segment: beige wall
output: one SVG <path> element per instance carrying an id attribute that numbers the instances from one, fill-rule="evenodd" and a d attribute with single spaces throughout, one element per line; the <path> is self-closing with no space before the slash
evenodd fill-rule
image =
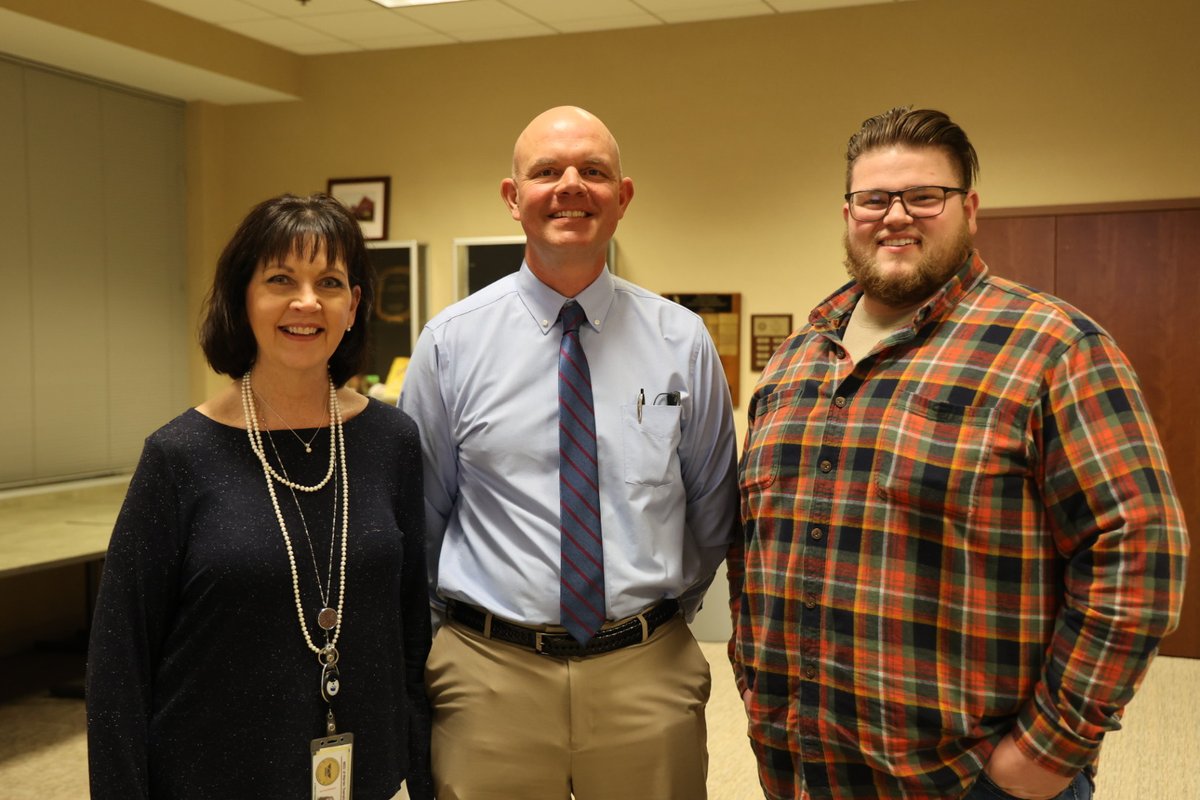
<path id="1" fill-rule="evenodd" d="M 626 173 L 635 180 L 636 197 L 618 232 L 620 273 L 652 290 L 742 292 L 743 409 L 757 375 L 748 371 L 748 318 L 753 313 L 792 313 L 798 325 L 812 305 L 844 279 L 840 248 L 844 142 L 862 119 L 894 104 L 912 103 L 945 109 L 965 126 L 982 156 L 981 196 L 986 207 L 1200 196 L 1200 166 L 1195 132 L 1200 129 L 1200 79 L 1194 55 L 1200 8 L 1193 0 L 1156 0 L 1150 4 L 1101 0 L 916 0 L 904 3 L 666 27 L 306 59 L 301 102 L 204 108 L 192 126 L 194 159 L 204 170 L 190 217 L 204 232 L 193 253 L 194 286 L 205 283 L 219 249 L 249 205 L 276 192 L 321 190 L 330 176 L 392 176 L 391 238 L 428 242 L 430 301 L 434 312 L 453 300 L 453 237 L 520 233 L 500 202 L 497 186 L 508 168 L 512 141 L 530 116 L 560 102 L 584 105 L 606 120 L 621 142 Z M 194 386 L 196 400 L 219 383 Z"/>
<path id="2" fill-rule="evenodd" d="M 743 298 L 742 408 L 757 376 L 748 370 L 748 318 L 753 313 L 792 313 L 798 325 L 811 306 L 843 280 L 840 243 L 844 144 L 861 120 L 894 104 L 912 103 L 943 108 L 966 127 L 982 156 L 981 194 L 985 208 L 1200 196 L 1200 75 L 1194 54 L 1200 31 L 1200 4 L 1186 0 L 927 0 L 700 24 L 408 50 L 300 58 L 174 18 L 135 0 L 106 0 L 103 11 L 75 16 L 74 0 L 0 0 L 1 6 L 154 53 L 179 52 L 189 65 L 217 70 L 273 95 L 297 94 L 303 101 L 239 106 L 191 103 L 187 113 L 188 248 L 190 328 L 221 247 L 249 206 L 271 194 L 322 190 L 328 178 L 388 174 L 392 179 L 391 236 L 428 243 L 431 306 L 435 311 L 453 300 L 453 237 L 520 233 L 499 201 L 498 185 L 508 168 L 512 141 L 528 119 L 551 104 L 578 103 L 603 116 L 622 143 L 626 172 L 636 181 L 636 198 L 618 232 L 621 274 L 656 291 L 741 291 Z M 64 632 L 73 629 L 80 604 L 54 589 L 64 578 L 57 573 L 2 587 L 6 596 L 34 596 Z M 194 348 L 189 371 L 193 403 L 221 385 Z M 724 625 L 719 577 L 704 613 Z"/>

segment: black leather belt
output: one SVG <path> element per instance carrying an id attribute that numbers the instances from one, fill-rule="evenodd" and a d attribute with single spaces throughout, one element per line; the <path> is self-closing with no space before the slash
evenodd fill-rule
<path id="1" fill-rule="evenodd" d="M 451 599 L 445 605 L 448 618 L 490 639 L 510 643 L 541 654 L 562 657 L 590 656 L 610 652 L 647 640 L 656 629 L 679 613 L 680 608 L 677 599 L 666 599 L 624 622 L 598 631 L 586 646 L 581 646 L 569 633 L 549 632 L 505 621 L 476 606 Z"/>

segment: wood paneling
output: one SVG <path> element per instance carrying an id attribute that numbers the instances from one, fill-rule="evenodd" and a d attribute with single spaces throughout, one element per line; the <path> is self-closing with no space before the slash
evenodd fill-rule
<path id="1" fill-rule="evenodd" d="M 1011 217 L 987 216 L 980 219 L 976 245 L 994 273 L 1053 293 L 1088 313 L 1112 334 L 1136 370 L 1165 449 L 1190 531 L 1200 530 L 1200 436 L 1195 421 L 1200 418 L 1200 266 L 1200 200 L 1189 203 L 1174 200 L 1169 210 L 1117 211 L 1106 205 L 1104 213 L 1080 213 L 1078 209 L 1032 215 L 1015 212 Z M 1161 653 L 1200 659 L 1200 558 L 1191 558 L 1183 615 L 1178 631 L 1163 642 Z"/>
<path id="2" fill-rule="evenodd" d="M 1200 529 L 1200 432 L 1195 425 L 1200 415 L 1200 282 L 1200 209 L 1167 211 L 1060 216 L 1057 225 L 1057 294 L 1090 314 L 1112 334 L 1135 368 L 1160 434 L 1191 532 Z M 1190 591 L 1185 594 L 1185 614 L 1177 632 L 1163 642 L 1162 653 L 1200 658 L 1200 560 L 1193 558 L 1189 566 Z"/>
<path id="3" fill-rule="evenodd" d="M 995 274 L 1053 294 L 1055 283 L 1055 219 L 1052 215 L 1014 218 L 979 218 L 975 244 L 991 271 Z"/>

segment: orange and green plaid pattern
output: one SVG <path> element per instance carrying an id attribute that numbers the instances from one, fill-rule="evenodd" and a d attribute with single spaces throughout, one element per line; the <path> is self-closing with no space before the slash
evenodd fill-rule
<path id="1" fill-rule="evenodd" d="M 858 298 L 858 289 L 848 285 L 820 306 L 770 361 L 749 404 L 749 424 L 740 471 L 744 536 L 730 552 L 729 574 L 735 629 L 730 651 L 740 689 L 750 688 L 750 733 L 768 798 L 946 798 L 965 793 L 1001 736 L 1015 728 L 1022 751 L 1065 776 L 1093 762 L 1104 733 L 1115 729 L 1161 638 L 1177 625 L 1188 545 L 1185 525 L 1157 435 L 1129 363 L 1106 332 L 1060 299 L 990 276 L 975 254 L 960 272 L 899 331 L 854 365 L 841 347 L 840 334 Z"/>

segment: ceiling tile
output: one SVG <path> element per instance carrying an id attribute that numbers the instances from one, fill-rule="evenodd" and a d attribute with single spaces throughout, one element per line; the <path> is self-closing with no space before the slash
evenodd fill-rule
<path id="1" fill-rule="evenodd" d="M 713 15 L 730 16 L 730 10 L 736 8 L 743 13 L 754 15 L 773 12 L 770 6 L 765 0 L 636 0 L 638 5 L 655 14 L 663 12 L 669 12 L 673 13 L 691 11 L 699 13 L 708 13 Z"/>
<path id="2" fill-rule="evenodd" d="M 598 18 L 587 18 L 553 22 L 554 27 L 560 32 L 570 33 L 620 29 L 660 25 L 664 22 L 653 15 L 643 14 L 634 16 L 618 16 Z"/>
<path id="3" fill-rule="evenodd" d="M 212 23 L 221 23 L 269 18 L 271 14 L 240 0 L 204 0 L 200 3 L 196 0 L 146 0 L 152 3 L 186 15 Z"/>
<path id="4" fill-rule="evenodd" d="M 631 0 L 589 0 L 589 2 L 564 2 L 560 0 L 500 0 L 506 5 L 556 28 L 565 23 L 597 20 L 647 18 L 651 21 L 658 21 L 653 15 Z"/>
<path id="5" fill-rule="evenodd" d="M 772 8 L 761 2 L 743 2 L 739 3 L 725 3 L 718 5 L 704 5 L 700 6 L 682 5 L 676 8 L 668 8 L 656 9 L 655 13 L 668 23 L 675 23 L 756 16 L 776 13 Z"/>
<path id="6" fill-rule="evenodd" d="M 358 11 L 351 13 L 330 14 L 293 20 L 299 24 L 328 35 L 354 41 L 364 38 L 402 37 L 430 33 L 429 29 L 386 9 L 379 7 L 377 11 Z"/>
<path id="7" fill-rule="evenodd" d="M 396 11 L 406 17 L 441 32 L 460 38 L 460 34 L 471 34 L 474 40 L 494 29 L 498 32 L 498 38 L 509 38 L 513 36 L 547 34 L 554 33 L 553 29 L 510 7 L 494 0 L 473 0 L 469 2 L 415 7 Z M 504 33 L 522 29 L 523 33 Z"/>
<path id="8" fill-rule="evenodd" d="M 475 30 L 457 30 L 449 33 L 461 42 L 474 42 L 553 35 L 557 31 L 540 24 L 530 24 L 517 26 L 484 28 Z"/>
<path id="9" fill-rule="evenodd" d="M 275 17 L 271 19 L 229 23 L 222 26 L 237 33 L 274 45 L 290 49 L 292 45 L 305 44 L 313 44 L 338 41 L 334 38 L 313 29 L 289 20 Z"/>
<path id="10" fill-rule="evenodd" d="M 298 54 L 311 55 L 424 46 L 631 27 L 786 12 L 799 12 L 906 0 L 475 0 L 443 6 L 428 6 L 397 10 L 386 10 L 367 0 L 288 0 L 144 0 L 164 8 Z M 296 98 L 279 92 L 75 33 L 6 10 L 0 0 L 0 42 L 9 53 L 174 97 L 222 103 L 271 102 Z"/>
<path id="11" fill-rule="evenodd" d="M 369 0 L 310 0 L 303 4 L 297 0 L 241 0 L 246 3 L 257 7 L 274 15 L 300 19 L 334 13 L 344 13 L 374 10 L 387 11 Z"/>
<path id="12" fill-rule="evenodd" d="M 480 0 L 442 5 L 386 9 L 366 0 L 214 0 L 146 0 L 169 9 L 303 55 L 422 46 L 447 43 L 605 30 L 872 4 L 893 0 Z"/>

